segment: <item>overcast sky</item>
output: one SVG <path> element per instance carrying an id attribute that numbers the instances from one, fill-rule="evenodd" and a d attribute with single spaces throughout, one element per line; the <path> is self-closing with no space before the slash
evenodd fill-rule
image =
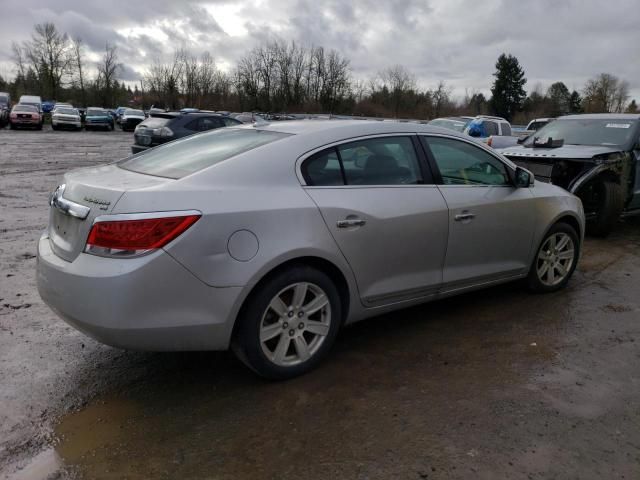
<path id="1" fill-rule="evenodd" d="M 434 87 L 440 79 L 446 81 L 459 96 L 466 90 L 488 92 L 496 59 L 502 51 L 516 55 L 526 72 L 528 92 L 539 84 L 544 88 L 554 81 L 563 81 L 571 89 L 581 89 L 587 79 L 601 72 L 612 73 L 630 82 L 632 96 L 640 100 L 640 0 L 420 0 L 238 0 L 190 1 L 168 0 L 0 0 L 0 75 L 13 77 L 10 42 L 28 39 L 35 23 L 52 22 L 69 35 L 82 38 L 91 52 L 99 52 L 107 41 L 118 46 L 120 61 L 125 65 L 121 79 L 134 82 L 154 58 L 170 54 L 174 48 L 183 46 L 196 53 L 210 51 L 222 69 L 232 69 L 237 59 L 254 46 L 274 37 L 337 50 L 350 59 L 354 77 L 366 79 L 387 66 L 400 63 L 413 71 L 421 87 Z"/>

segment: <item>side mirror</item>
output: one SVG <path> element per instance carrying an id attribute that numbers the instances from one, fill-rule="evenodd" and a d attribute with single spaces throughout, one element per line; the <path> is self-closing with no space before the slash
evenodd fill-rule
<path id="1" fill-rule="evenodd" d="M 534 178 L 532 174 L 527 170 L 517 166 L 515 173 L 515 184 L 516 188 L 527 188 L 534 185 Z"/>

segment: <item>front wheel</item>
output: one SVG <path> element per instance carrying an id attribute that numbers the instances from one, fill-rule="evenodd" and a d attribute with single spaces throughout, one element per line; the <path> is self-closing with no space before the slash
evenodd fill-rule
<path id="1" fill-rule="evenodd" d="M 622 186 L 612 181 L 606 180 L 597 180 L 587 187 L 589 196 L 585 204 L 585 210 L 594 214 L 587 224 L 587 232 L 592 235 L 602 237 L 606 236 L 614 230 L 615 226 L 618 221 L 624 206 L 624 194 Z"/>
<path id="2" fill-rule="evenodd" d="M 549 231 L 541 242 L 528 275 L 528 283 L 530 290 L 543 293 L 554 292 L 565 287 L 576 268 L 579 256 L 580 247 L 578 234 L 570 225 L 563 223 L 556 223 Z"/>
<path id="3" fill-rule="evenodd" d="M 277 274 L 262 285 L 251 295 L 238 319 L 238 329 L 232 342 L 232 347 L 239 359 L 261 376 L 271 379 L 282 380 L 300 375 L 316 367 L 326 355 L 333 344 L 341 323 L 342 315 L 339 293 L 334 283 L 325 273 L 307 266 L 295 266 Z"/>

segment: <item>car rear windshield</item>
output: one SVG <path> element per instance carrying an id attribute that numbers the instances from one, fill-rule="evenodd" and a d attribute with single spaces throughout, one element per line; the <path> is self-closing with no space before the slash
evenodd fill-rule
<path id="1" fill-rule="evenodd" d="M 223 128 L 212 131 L 187 137 L 149 150 L 120 161 L 118 165 L 122 168 L 140 173 L 177 179 L 211 166 L 237 155 L 288 136 L 289 134 L 271 131 Z"/>
<path id="2" fill-rule="evenodd" d="M 128 109 L 124 111 L 124 115 L 133 115 L 142 116 L 145 114 L 140 110 Z"/>
<path id="3" fill-rule="evenodd" d="M 98 109 L 88 109 L 86 113 L 87 116 L 106 116 L 107 114 L 108 113 L 104 110 Z"/>
<path id="4" fill-rule="evenodd" d="M 150 117 L 145 120 L 139 124 L 141 127 L 146 127 L 150 129 L 160 128 L 166 125 L 172 118 Z"/>
<path id="5" fill-rule="evenodd" d="M 556 140 L 563 139 L 565 145 L 611 146 L 624 146 L 630 143 L 637 127 L 638 120 L 604 119 L 588 119 L 559 119 L 548 124 L 532 135 L 524 142 L 524 146 L 532 147 L 535 138 L 545 138 L 550 137 Z"/>

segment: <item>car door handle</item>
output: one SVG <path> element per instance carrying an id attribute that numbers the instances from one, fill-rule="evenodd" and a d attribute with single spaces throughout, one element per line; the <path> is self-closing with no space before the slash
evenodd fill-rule
<path id="1" fill-rule="evenodd" d="M 454 216 L 455 221 L 459 221 L 470 220 L 474 218 L 475 218 L 475 214 L 466 212 L 464 213 L 458 214 Z"/>
<path id="2" fill-rule="evenodd" d="M 365 225 L 366 221 L 362 219 L 343 219 L 345 220 L 341 220 L 337 221 L 337 227 L 340 228 L 360 227 Z"/>

